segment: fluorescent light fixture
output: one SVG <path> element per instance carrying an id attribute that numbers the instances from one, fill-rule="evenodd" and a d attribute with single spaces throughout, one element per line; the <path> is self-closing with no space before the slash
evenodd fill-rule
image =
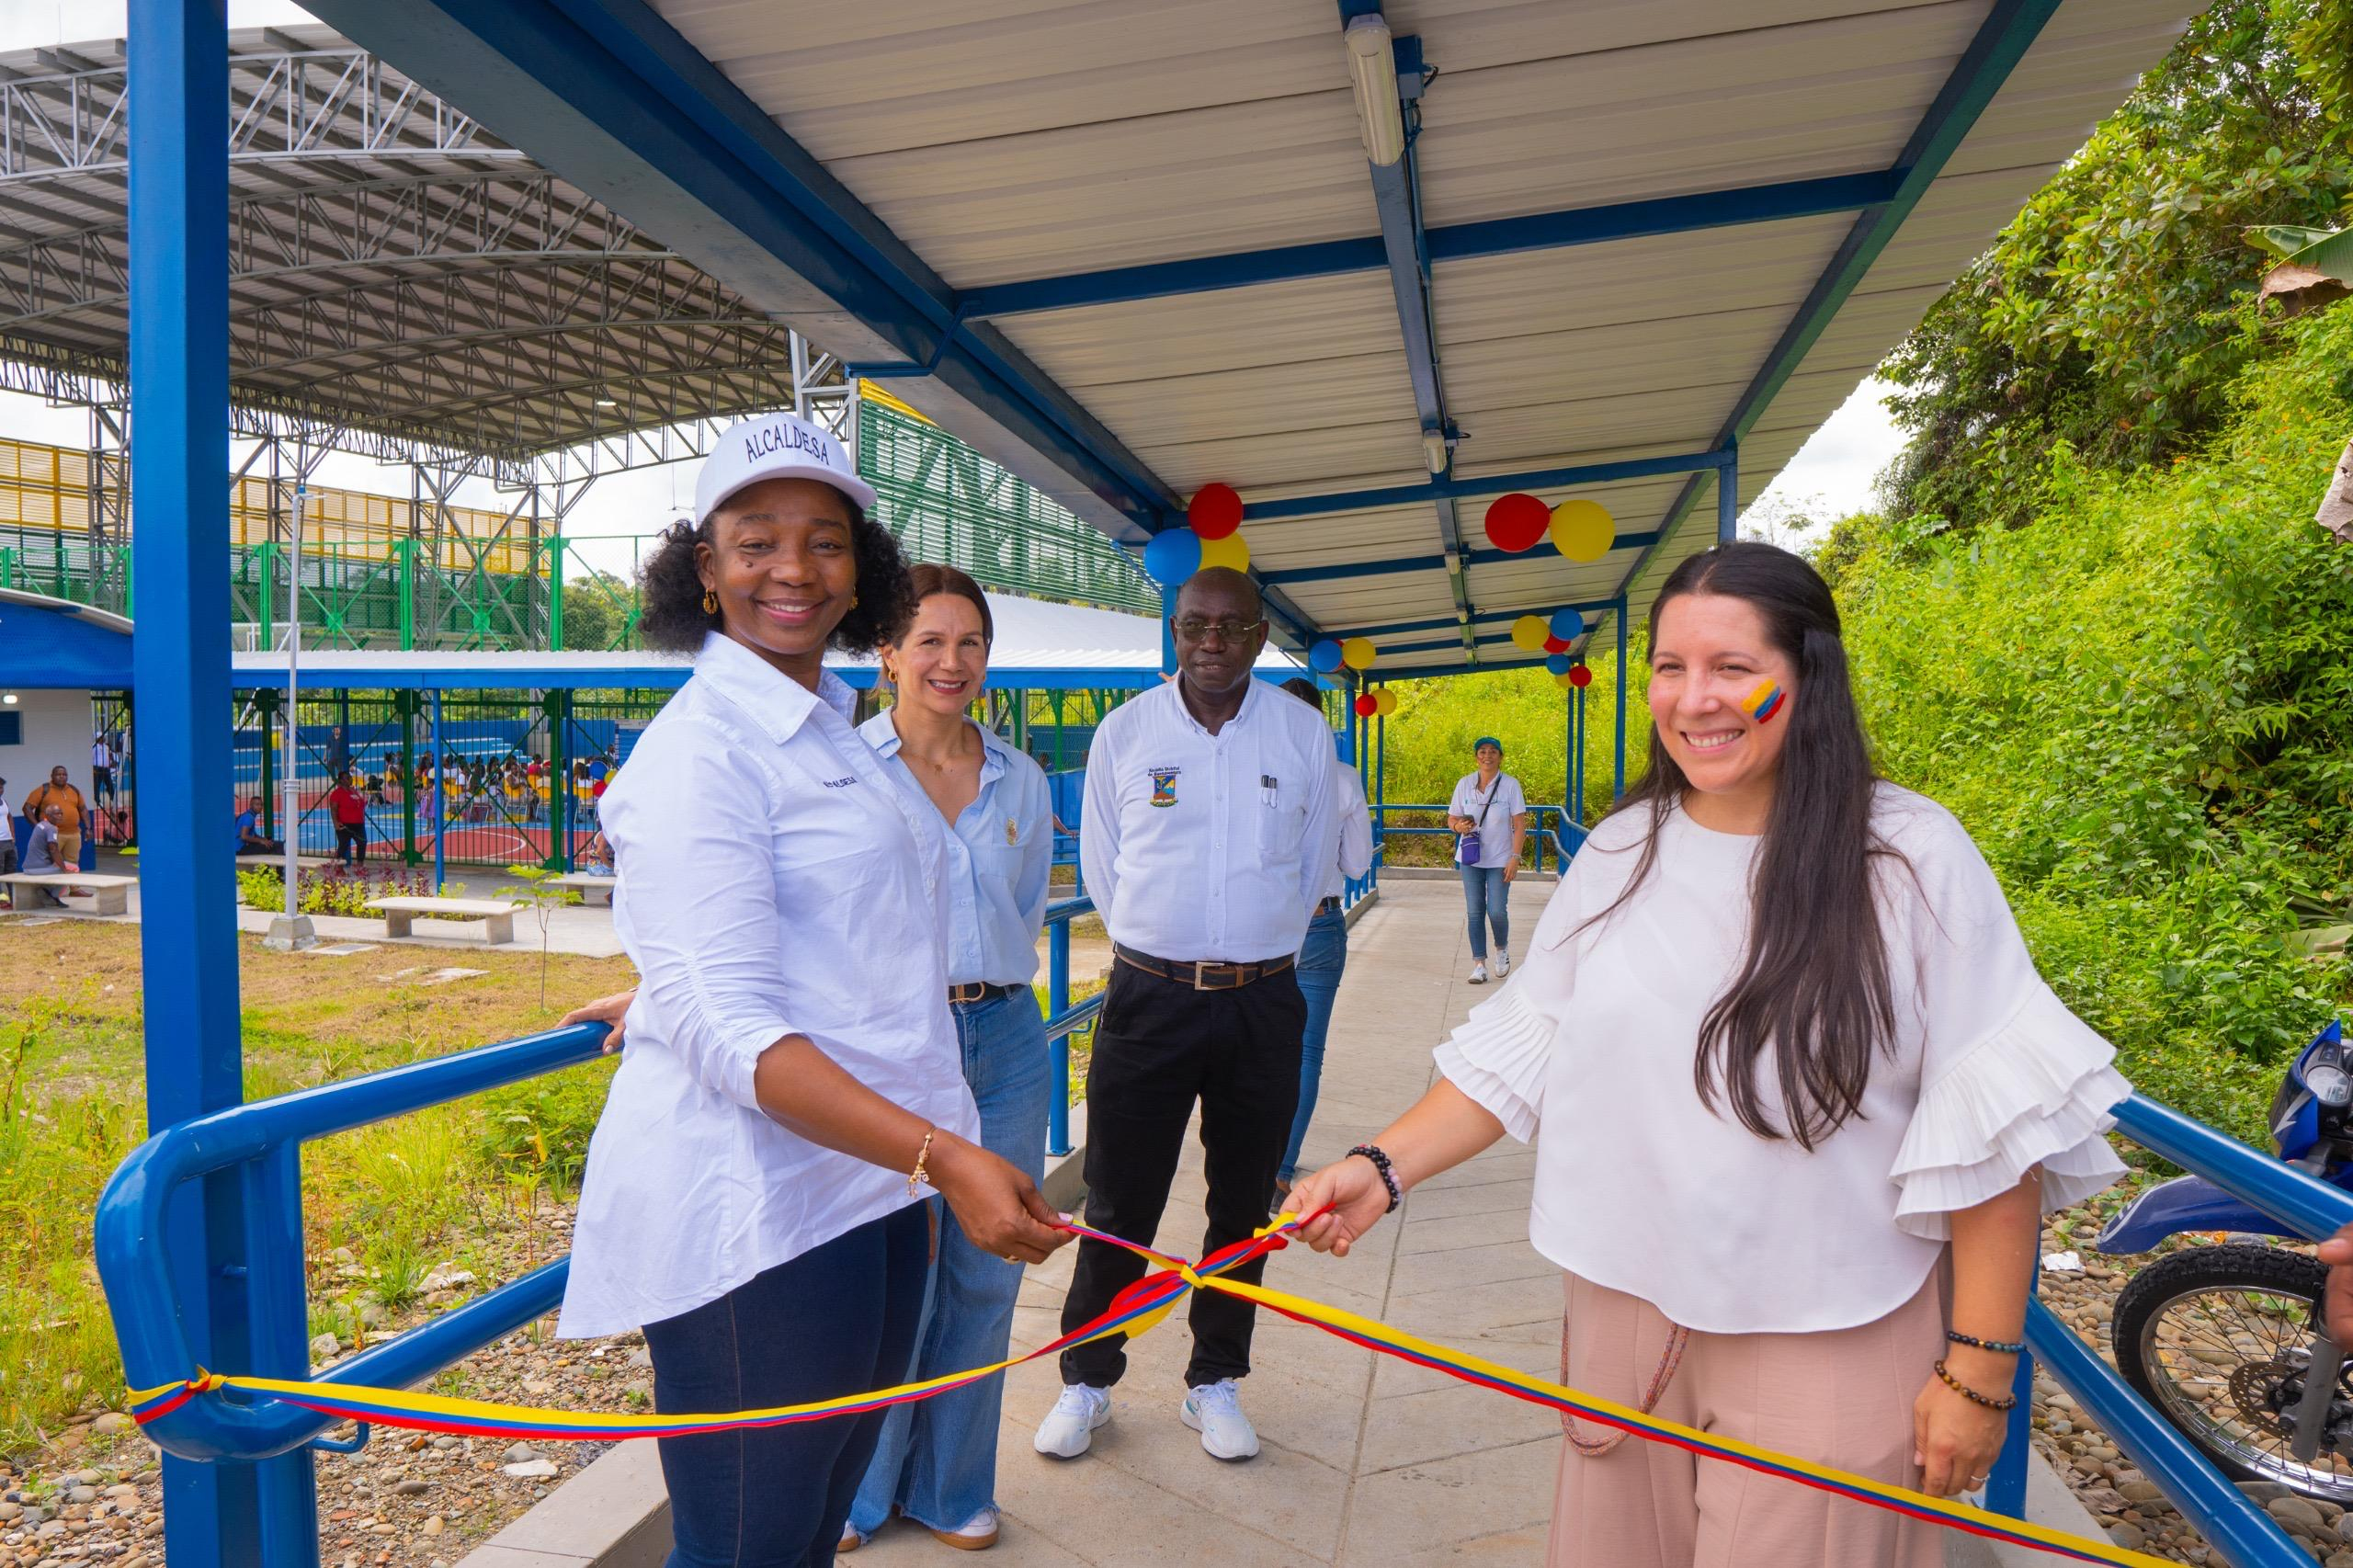
<path id="1" fill-rule="evenodd" d="M 1385 19 L 1375 12 L 1352 18 L 1344 31 L 1362 143 L 1371 164 L 1385 167 L 1400 162 L 1406 143 L 1398 91 L 1391 30 Z"/>
<path id="2" fill-rule="evenodd" d="M 596 406 L 601 409 L 610 409 L 619 407 L 618 401 L 610 398 L 597 398 L 596 402 Z"/>
<path id="3" fill-rule="evenodd" d="M 0 703 L 10 706 L 17 705 L 19 699 L 17 694 L 12 691 L 0 698 Z"/>
<path id="4" fill-rule="evenodd" d="M 1432 475 L 1440 475 L 1446 472 L 1449 461 L 1449 449 L 1446 437 L 1441 431 L 1424 431 L 1422 438 L 1427 468 Z"/>

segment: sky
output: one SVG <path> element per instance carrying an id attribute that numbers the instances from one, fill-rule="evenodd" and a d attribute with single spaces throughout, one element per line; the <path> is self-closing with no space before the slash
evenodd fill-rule
<path id="1" fill-rule="evenodd" d="M 1902 446 L 1900 435 L 1883 406 L 1884 383 L 1867 381 L 1805 445 L 1768 491 L 1744 513 L 1744 526 L 1792 546 L 1807 537 L 1789 526 L 1792 517 L 1832 519 L 1870 506 L 1873 479 Z M 582 552 L 594 564 L 626 572 L 631 558 L 631 540 L 656 532 L 690 504 L 693 469 L 688 463 L 604 476 L 582 497 L 566 532 L 585 541 Z M 0 0 L 0 51 L 120 37 L 125 29 L 126 0 Z M 87 440 L 87 414 L 77 408 L 52 408 L 33 398 L 0 392 L 0 436 L 79 448 Z M 405 497 L 411 490 L 406 469 L 338 452 L 325 459 L 316 478 L 318 483 Z M 313 19 L 290 0 L 228 0 L 232 28 L 297 24 Z M 463 485 L 455 498 L 462 504 L 505 510 L 511 503 L 484 480 Z M 245 454 L 240 443 L 223 473 Z"/>

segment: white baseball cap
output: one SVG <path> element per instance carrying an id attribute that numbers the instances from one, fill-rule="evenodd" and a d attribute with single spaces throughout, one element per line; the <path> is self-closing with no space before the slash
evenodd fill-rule
<path id="1" fill-rule="evenodd" d="M 877 493 L 858 475 L 843 443 L 819 425 L 781 411 L 744 420 L 726 429 L 699 470 L 696 489 L 696 518 L 699 524 L 733 495 L 751 484 L 770 479 L 802 478 L 830 484 L 855 501 L 862 510 L 871 511 Z"/>

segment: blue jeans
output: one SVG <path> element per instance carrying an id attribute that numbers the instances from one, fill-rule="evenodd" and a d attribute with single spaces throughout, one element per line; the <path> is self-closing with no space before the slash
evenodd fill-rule
<path id="1" fill-rule="evenodd" d="M 1308 1006 L 1303 1034 L 1299 1100 L 1279 1178 L 1288 1186 L 1295 1180 L 1302 1148 L 1317 1099 L 1324 1052 L 1332 1012 L 1347 962 L 1347 952 L 1346 915 L 1338 911 L 1317 914 L 1311 922 L 1296 962 L 1300 988 Z"/>
<path id="2" fill-rule="evenodd" d="M 893 1507 L 926 1527 L 952 1531 L 992 1505 L 1003 1384 L 1002 1374 L 957 1391 L 889 1410 L 879 1443 L 848 1515 L 849 1525 L 869 1535 L 887 1520 Z M 966 1077 L 979 1109 L 982 1145 L 1037 1178 L 1041 1177 L 1052 1084 L 1042 1017 L 1033 993 L 1026 988 L 981 1004 L 952 1006 Z M 1006 1356 L 1023 1268 L 975 1246 L 949 1215 L 943 1215 L 914 1368 L 905 1381 L 922 1381 L 998 1360 Z"/>
<path id="3" fill-rule="evenodd" d="M 1474 960 L 1483 962 L 1487 955 L 1487 932 L 1483 926 L 1491 926 L 1496 949 L 1508 953 L 1508 888 L 1503 866 L 1458 866 L 1466 896 L 1470 946 Z"/>
<path id="4" fill-rule="evenodd" d="M 644 1327 L 658 1413 L 716 1412 L 779 1405 L 870 1391 L 901 1382 L 915 1342 L 929 1232 L 926 1206 L 913 1203 L 826 1242 L 700 1307 Z M 845 1519 L 883 1425 L 883 1412 L 743 1431 L 656 1439 L 671 1504 L 674 1545 L 666 1568 L 811 1568 L 832 1563 Z"/>

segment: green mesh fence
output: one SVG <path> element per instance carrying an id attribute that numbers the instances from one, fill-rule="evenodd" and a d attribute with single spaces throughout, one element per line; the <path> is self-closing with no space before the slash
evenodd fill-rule
<path id="1" fill-rule="evenodd" d="M 858 467 L 878 494 L 877 519 L 898 539 L 912 559 L 958 565 L 987 587 L 1158 615 L 1160 592 L 1136 563 L 1094 528 L 938 427 L 868 400 L 858 406 Z"/>
<path id="2" fill-rule="evenodd" d="M 636 645 L 634 578 L 589 567 L 568 540 L 542 540 L 534 571 L 517 570 L 532 553 L 520 540 L 485 545 L 447 542 L 440 552 L 411 540 L 366 538 L 348 525 L 303 551 L 301 613 L 308 646 L 348 648 L 612 649 Z M 1160 592 L 1131 559 L 1072 514 L 937 426 L 869 400 L 858 406 L 858 468 L 878 492 L 877 519 L 899 539 L 911 559 L 955 564 L 992 589 L 1158 615 Z M 0 518 L 0 587 L 24 589 L 133 615 L 130 550 L 109 545 L 94 563 L 86 532 Z M 273 645 L 288 616 L 286 547 L 266 541 L 232 545 L 228 567 L 235 620 L 257 627 L 260 642 Z"/>

